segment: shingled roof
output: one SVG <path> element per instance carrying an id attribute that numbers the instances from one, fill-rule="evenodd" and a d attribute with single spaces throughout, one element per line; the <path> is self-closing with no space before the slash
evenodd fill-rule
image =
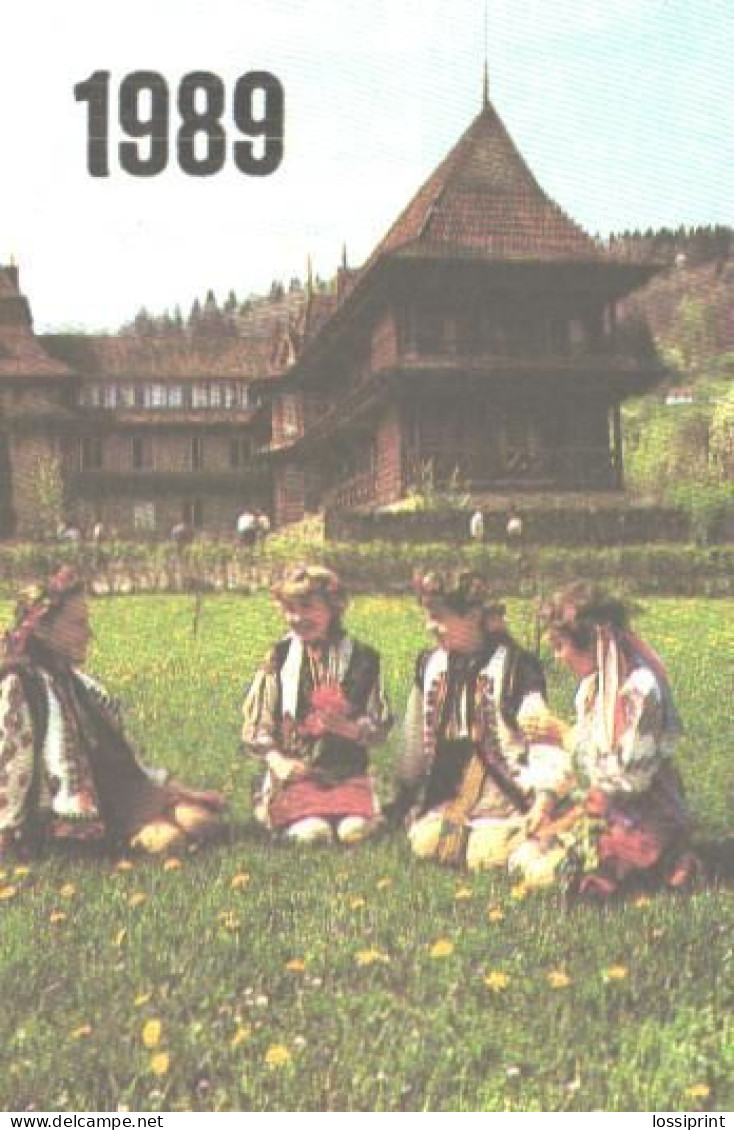
<path id="1" fill-rule="evenodd" d="M 234 379 L 248 381 L 260 376 L 267 363 L 269 345 L 267 339 L 217 338 L 193 340 L 186 336 L 154 337 L 70 334 L 66 335 L 49 335 L 43 339 L 49 351 L 85 376 L 135 379 Z"/>
<path id="2" fill-rule="evenodd" d="M 33 331 L 31 312 L 27 300 L 19 291 L 17 267 L 0 267 L 0 379 L 68 378 L 73 375 L 66 364 L 48 354 Z"/>
<path id="3" fill-rule="evenodd" d="M 406 256 L 437 254 L 476 257 L 498 261 L 597 261 L 607 258 L 594 241 L 545 194 L 524 160 L 491 103 L 487 100 L 479 114 L 403 211 L 365 264 L 366 269 L 388 254 Z"/>

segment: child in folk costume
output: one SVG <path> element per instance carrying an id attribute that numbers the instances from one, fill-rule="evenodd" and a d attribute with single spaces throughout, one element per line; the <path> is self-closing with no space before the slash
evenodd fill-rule
<path id="1" fill-rule="evenodd" d="M 369 774 L 369 750 L 383 741 L 393 721 L 381 682 L 379 653 L 347 634 L 341 622 L 348 596 L 337 574 L 321 566 L 304 566 L 291 571 L 272 589 L 290 630 L 274 647 L 254 678 L 244 704 L 243 741 L 246 749 L 264 762 L 265 771 L 255 809 L 256 818 L 267 827 L 299 842 L 359 842 L 376 829 L 380 814 L 373 782 Z"/>
<path id="2" fill-rule="evenodd" d="M 92 636 L 83 583 L 65 567 L 47 581 L 24 590 L 17 603 L 14 626 L 4 637 L 4 660 L 0 669 L 0 851 L 62 841 L 90 842 L 109 847 L 132 847 L 155 853 L 178 848 L 211 833 L 218 825 L 218 814 L 224 803 L 220 793 L 190 789 L 169 779 L 165 771 L 143 767 L 123 731 L 118 705 L 96 681 L 81 670 Z"/>
<path id="3" fill-rule="evenodd" d="M 414 854 L 475 870 L 504 864 L 513 848 L 551 816 L 569 784 L 568 758 L 557 745 L 530 745 L 523 733 L 524 720 L 545 713 L 545 681 L 539 663 L 510 637 L 504 621 L 504 607 L 491 600 L 484 579 L 467 570 L 451 575 L 429 573 L 415 579 L 419 600 L 426 610 L 428 630 L 436 636 L 439 646 L 420 655 L 406 713 L 405 748 L 398 772 L 398 787 L 393 812 L 409 815 L 408 834 Z"/>
<path id="4" fill-rule="evenodd" d="M 699 863 L 688 849 L 691 819 L 672 754 L 682 730 L 666 671 L 658 655 L 630 630 L 628 612 L 621 602 L 580 581 L 557 594 L 543 610 L 555 656 L 578 677 L 575 727 L 566 734 L 565 743 L 573 755 L 577 804 L 565 829 L 520 852 L 516 863 L 532 882 L 533 871 L 546 881 L 549 874 L 560 876 L 581 894 L 604 898 L 620 890 L 630 878 L 660 876 L 676 888 L 698 873 Z M 562 724 L 549 717 L 545 730 L 557 735 Z"/>

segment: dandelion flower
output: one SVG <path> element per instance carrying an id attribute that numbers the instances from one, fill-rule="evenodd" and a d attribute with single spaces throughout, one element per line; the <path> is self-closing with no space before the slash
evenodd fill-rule
<path id="1" fill-rule="evenodd" d="M 487 913 L 489 921 L 495 923 L 502 921 L 506 917 L 504 912 L 500 907 L 490 907 Z"/>
<path id="2" fill-rule="evenodd" d="M 234 875 L 231 880 L 230 885 L 232 889 L 240 889 L 246 886 L 250 881 L 250 875 L 245 872 L 241 872 Z"/>
<path id="3" fill-rule="evenodd" d="M 230 1042 L 230 1048 L 234 1050 L 238 1047 L 250 1037 L 252 1030 L 249 1025 L 240 1025 L 237 1028 Z"/>
<path id="4" fill-rule="evenodd" d="M 296 958 L 287 962 L 285 966 L 286 971 L 296 973 L 303 972 L 306 967 L 306 962 L 302 959 Z"/>
<path id="5" fill-rule="evenodd" d="M 240 924 L 240 921 L 232 911 L 222 911 L 219 916 L 219 920 L 220 924 L 224 929 L 233 931 L 239 928 Z"/>
<path id="6" fill-rule="evenodd" d="M 159 1077 L 165 1075 L 169 1071 L 170 1063 L 170 1057 L 167 1052 L 161 1051 L 152 1055 L 150 1061 L 150 1067 L 153 1074 Z"/>
<path id="7" fill-rule="evenodd" d="M 22 878 L 26 877 L 31 874 L 31 868 L 25 865 L 15 866 L 13 873 L 14 877 L 18 878 Z"/>
<path id="8" fill-rule="evenodd" d="M 121 947 L 127 936 L 127 928 L 124 927 L 119 930 L 115 936 L 114 940 L 114 944 L 117 948 Z"/>
<path id="9" fill-rule="evenodd" d="M 163 871 L 168 872 L 178 870 L 182 868 L 182 861 L 177 857 L 173 856 L 166 859 L 163 865 Z"/>
<path id="10" fill-rule="evenodd" d="M 363 967 L 378 963 L 385 963 L 389 962 L 389 958 L 387 954 L 375 948 L 358 951 L 355 955 L 355 960 L 358 965 Z"/>
<path id="11" fill-rule="evenodd" d="M 642 895 L 638 897 L 633 904 L 637 909 L 645 908 L 651 905 L 651 899 L 647 896 Z"/>
<path id="12" fill-rule="evenodd" d="M 471 888 L 467 886 L 462 886 L 456 890 L 454 897 L 455 901 L 466 901 L 471 900 L 473 896 L 473 892 Z"/>
<path id="13" fill-rule="evenodd" d="M 265 1055 L 265 1061 L 268 1066 L 272 1068 L 279 1068 L 287 1066 L 291 1061 L 292 1057 L 288 1048 L 280 1043 L 269 1047 Z"/>
<path id="14" fill-rule="evenodd" d="M 362 896 L 358 896 L 353 898 L 349 900 L 349 908 L 353 910 L 360 909 L 365 906 L 365 900 Z"/>
<path id="15" fill-rule="evenodd" d="M 13 885 L 7 885 L 0 888 L 0 900 L 8 900 L 14 897 L 17 893 L 17 887 Z"/>
<path id="16" fill-rule="evenodd" d="M 132 871 L 134 867 L 133 863 L 130 859 L 123 858 L 118 861 L 114 869 L 119 872 L 125 872 Z"/>
<path id="17" fill-rule="evenodd" d="M 149 1002 L 152 998 L 152 992 L 148 991 L 137 995 L 134 1000 L 134 1007 L 142 1007 Z"/>
<path id="18" fill-rule="evenodd" d="M 59 893 L 62 897 L 67 898 L 71 898 L 75 895 L 76 891 L 76 887 L 71 883 L 66 883 L 60 888 Z"/>
<path id="19" fill-rule="evenodd" d="M 377 881 L 376 886 L 378 890 L 384 890 L 388 888 L 392 885 L 392 879 L 389 877 L 382 877 Z"/>
<path id="20" fill-rule="evenodd" d="M 529 888 L 526 883 L 522 883 L 517 884 L 511 888 L 511 897 L 517 901 L 521 901 L 525 899 L 529 892 Z"/>
<path id="21" fill-rule="evenodd" d="M 92 1032 L 92 1027 L 88 1024 L 84 1024 L 72 1030 L 70 1034 L 72 1039 L 77 1040 L 90 1036 Z"/>
<path id="22" fill-rule="evenodd" d="M 430 956 L 435 959 L 440 959 L 450 956 L 454 950 L 454 943 L 448 939 L 441 938 L 434 943 L 430 950 Z"/>
<path id="23" fill-rule="evenodd" d="M 144 1025 L 142 1031 L 142 1040 L 145 1047 L 150 1048 L 156 1048 L 160 1043 L 162 1032 L 162 1025 L 160 1019 L 150 1019 Z"/>
<path id="24" fill-rule="evenodd" d="M 549 970 L 547 977 L 548 984 L 553 988 L 561 989 L 569 986 L 572 982 L 571 978 L 564 970 Z"/>
<path id="25" fill-rule="evenodd" d="M 710 1087 L 704 1083 L 697 1083 L 685 1089 L 685 1093 L 686 1097 L 694 1099 L 705 1099 L 709 1097 L 710 1093 Z"/>
<path id="26" fill-rule="evenodd" d="M 625 980 L 628 976 L 628 970 L 625 966 L 619 965 L 615 965 L 604 970 L 602 975 L 605 980 L 610 981 L 620 981 Z"/>
<path id="27" fill-rule="evenodd" d="M 494 992 L 499 992 L 504 990 L 509 983 L 509 976 L 504 972 L 497 970 L 493 970 L 484 976 L 484 983 L 488 988 Z"/>
<path id="28" fill-rule="evenodd" d="M 147 895 L 141 892 L 134 892 L 129 896 L 128 903 L 129 908 L 135 908 L 144 903 L 147 899 Z"/>
<path id="29" fill-rule="evenodd" d="M 68 915 L 64 911 L 56 910 L 52 910 L 49 914 L 49 922 L 53 925 L 61 924 L 67 920 Z"/>

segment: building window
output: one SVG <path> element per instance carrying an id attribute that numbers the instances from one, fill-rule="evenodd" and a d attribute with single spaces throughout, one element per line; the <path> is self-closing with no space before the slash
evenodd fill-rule
<path id="1" fill-rule="evenodd" d="M 114 409 L 117 405 L 117 387 L 114 385 L 104 385 L 102 391 L 102 406 L 107 409 Z"/>
<path id="2" fill-rule="evenodd" d="M 202 499 L 195 499 L 185 502 L 183 510 L 183 520 L 186 524 L 194 529 L 202 529 L 204 522 L 204 507 Z"/>
<path id="3" fill-rule="evenodd" d="M 155 506 L 153 502 L 137 502 L 133 504 L 133 526 L 136 531 L 141 532 L 150 532 L 155 530 Z"/>
<path id="4" fill-rule="evenodd" d="M 283 436 L 287 438 L 291 438 L 299 434 L 299 425 L 298 402 L 296 397 L 292 395 L 284 395 L 281 402 L 282 414 L 282 428 Z"/>
<path id="5" fill-rule="evenodd" d="M 131 443 L 131 459 L 132 469 L 137 471 L 151 469 L 153 465 L 153 443 L 151 437 L 133 437 Z"/>
<path id="6" fill-rule="evenodd" d="M 208 407 L 209 401 L 209 392 L 207 384 L 194 384 L 191 389 L 191 405 L 193 409 L 204 409 Z"/>
<path id="7" fill-rule="evenodd" d="M 228 409 L 235 407 L 237 403 L 237 386 L 232 384 L 227 384 L 222 387 L 223 399 L 223 406 Z"/>
<path id="8" fill-rule="evenodd" d="M 252 440 L 247 436 L 246 438 L 232 438 L 230 441 L 230 469 L 235 470 L 245 466 L 249 463 L 252 456 Z"/>
<path id="9" fill-rule="evenodd" d="M 200 437 L 193 437 L 191 441 L 191 466 L 192 470 L 199 470 L 203 469 L 204 461 L 204 440 Z"/>
<path id="10" fill-rule="evenodd" d="M 103 464 L 103 458 L 102 441 L 96 437 L 83 437 L 81 441 L 80 450 L 80 466 L 82 471 L 102 469 Z"/>
<path id="11" fill-rule="evenodd" d="M 168 388 L 168 407 L 174 409 L 179 409 L 183 408 L 184 404 L 183 387 L 180 385 L 173 385 Z"/>
<path id="12" fill-rule="evenodd" d="M 135 408 L 135 386 L 130 384 L 118 386 L 118 403 L 120 407 L 131 408 Z"/>
<path id="13" fill-rule="evenodd" d="M 222 386 L 218 384 L 212 384 L 209 389 L 209 408 L 220 408 L 222 403 Z"/>

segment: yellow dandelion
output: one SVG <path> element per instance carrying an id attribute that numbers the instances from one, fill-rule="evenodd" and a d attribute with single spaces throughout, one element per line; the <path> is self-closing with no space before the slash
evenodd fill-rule
<path id="1" fill-rule="evenodd" d="M 248 1025 L 240 1025 L 237 1028 L 230 1042 L 230 1048 L 235 1049 L 251 1037 L 252 1028 Z"/>
<path id="2" fill-rule="evenodd" d="M 454 950 L 454 943 L 448 939 L 443 938 L 437 940 L 432 946 L 430 950 L 430 957 L 436 959 L 440 959 L 445 958 L 453 954 Z"/>
<path id="3" fill-rule="evenodd" d="M 76 888 L 74 884 L 70 883 L 66 883 L 60 888 L 59 893 L 62 897 L 67 898 L 72 898 L 76 892 Z"/>
<path id="4" fill-rule="evenodd" d="M 382 877 L 377 881 L 376 886 L 378 890 L 384 890 L 389 888 L 392 884 L 393 880 L 389 877 Z"/>
<path id="5" fill-rule="evenodd" d="M 160 1019 L 151 1019 L 144 1024 L 142 1030 L 142 1039 L 144 1046 L 151 1049 L 159 1046 L 162 1034 L 162 1025 Z"/>
<path id="6" fill-rule="evenodd" d="M 389 956 L 385 953 L 375 948 L 358 951 L 355 955 L 355 960 L 356 964 L 363 967 L 378 963 L 385 963 L 389 962 Z"/>
<path id="7" fill-rule="evenodd" d="M 296 973 L 303 972 L 306 967 L 306 962 L 302 959 L 295 958 L 287 962 L 285 966 L 286 971 Z"/>
<path id="8" fill-rule="evenodd" d="M 511 897 L 517 901 L 521 901 L 525 899 L 529 892 L 529 888 L 526 884 L 521 882 L 511 888 Z"/>
<path id="9" fill-rule="evenodd" d="M 704 1083 L 697 1083 L 685 1089 L 684 1093 L 688 1098 L 697 1099 L 707 1099 L 710 1095 L 710 1087 Z"/>
<path id="10" fill-rule="evenodd" d="M 292 1060 L 291 1052 L 285 1045 L 279 1044 L 269 1046 L 265 1056 L 265 1061 L 268 1066 L 272 1068 L 279 1068 L 287 1066 Z"/>
<path id="11" fill-rule="evenodd" d="M 455 901 L 467 901 L 473 899 L 473 892 L 471 888 L 467 886 L 462 886 L 456 890 L 454 897 Z"/>
<path id="12" fill-rule="evenodd" d="M 113 940 L 114 947 L 120 948 L 125 940 L 127 936 L 127 928 L 123 927 L 118 931 Z"/>
<path id="13" fill-rule="evenodd" d="M 84 1024 L 72 1030 L 70 1034 L 72 1039 L 76 1040 L 88 1037 L 92 1034 L 92 1027 L 88 1024 Z"/>
<path id="14" fill-rule="evenodd" d="M 651 904 L 651 899 L 647 896 L 642 895 L 635 899 L 633 905 L 638 909 L 649 907 Z"/>
<path id="15" fill-rule="evenodd" d="M 564 970 L 550 970 L 547 975 L 547 981 L 552 988 L 560 989 L 568 987 L 572 983 L 572 979 Z"/>
<path id="16" fill-rule="evenodd" d="M 250 881 L 250 877 L 249 873 L 243 872 L 239 872 L 232 877 L 230 884 L 232 889 L 241 889 L 248 885 Z"/>
<path id="17" fill-rule="evenodd" d="M 146 1004 L 151 1000 L 153 995 L 151 991 L 147 991 L 139 994 L 134 998 L 134 1006 L 139 1008 L 144 1006 Z"/>
<path id="18" fill-rule="evenodd" d="M 128 906 L 133 909 L 147 901 L 147 895 L 142 892 L 133 892 L 128 899 Z"/>
<path id="19" fill-rule="evenodd" d="M 504 972 L 497 970 L 492 970 L 484 976 L 484 983 L 488 988 L 494 992 L 500 992 L 504 990 L 509 983 L 509 976 Z"/>
<path id="20" fill-rule="evenodd" d="M 133 870 L 134 866 L 133 862 L 129 859 L 123 858 L 118 861 L 114 869 L 119 872 L 128 872 Z"/>
<path id="21" fill-rule="evenodd" d="M 173 856 L 166 859 L 163 865 L 163 870 L 167 872 L 178 870 L 182 868 L 182 861 L 177 857 Z"/>
<path id="22" fill-rule="evenodd" d="M 495 906 L 489 908 L 487 914 L 489 921 L 495 923 L 505 920 L 505 912 L 500 908 Z"/>
<path id="23" fill-rule="evenodd" d="M 53 925 L 61 924 L 67 920 L 68 916 L 66 912 L 58 910 L 52 910 L 49 914 L 49 922 Z"/>
<path id="24" fill-rule="evenodd" d="M 225 911 L 220 913 L 219 918 L 219 922 L 222 927 L 227 930 L 234 930 L 238 929 L 240 925 L 240 921 L 232 911 Z"/>
<path id="25" fill-rule="evenodd" d="M 354 910 L 360 909 L 365 906 L 365 900 L 362 896 L 358 896 L 353 898 L 349 902 L 349 909 Z"/>
<path id="26" fill-rule="evenodd" d="M 161 1051 L 152 1055 L 150 1059 L 150 1067 L 153 1074 L 159 1077 L 165 1075 L 169 1071 L 170 1063 L 170 1057 L 167 1052 Z"/>
<path id="27" fill-rule="evenodd" d="M 614 965 L 603 971 L 602 975 L 605 980 L 612 981 L 620 981 L 625 980 L 628 976 L 628 971 L 627 967 L 620 965 Z"/>
<path id="28" fill-rule="evenodd" d="M 0 869 L 0 880 L 5 880 L 7 877 L 7 871 L 4 869 Z"/>
<path id="29" fill-rule="evenodd" d="M 0 900 L 8 900 L 13 898 L 17 893 L 18 888 L 13 885 L 7 885 L 0 888 Z"/>
<path id="30" fill-rule="evenodd" d="M 13 872 L 13 876 L 17 878 L 22 878 L 26 877 L 31 874 L 31 868 L 25 865 L 19 865 L 14 868 Z"/>

